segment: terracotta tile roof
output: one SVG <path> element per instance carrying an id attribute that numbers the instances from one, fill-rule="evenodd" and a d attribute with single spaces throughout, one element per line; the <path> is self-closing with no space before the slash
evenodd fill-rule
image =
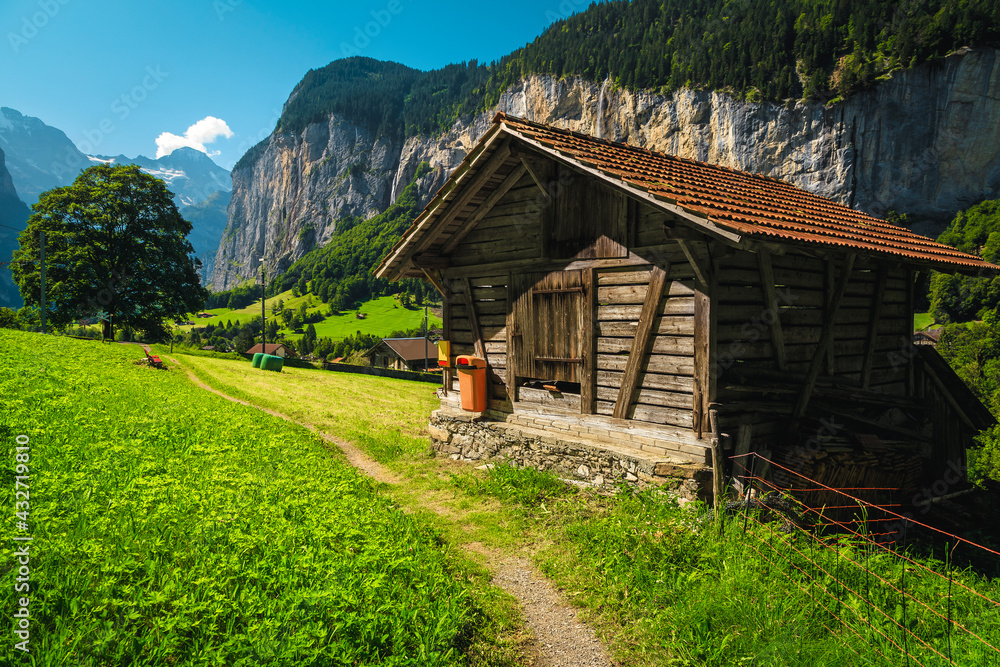
<path id="1" fill-rule="evenodd" d="M 435 236 L 433 225 L 478 167 L 489 155 L 499 132 L 515 137 L 556 158 L 586 170 L 614 186 L 633 190 L 652 204 L 683 213 L 690 222 L 741 238 L 822 245 L 847 251 L 893 255 L 903 262 L 925 265 L 943 271 L 1000 273 L 1000 267 L 892 224 L 811 193 L 780 180 L 664 154 L 498 113 L 490 130 L 479 141 L 375 271 L 380 278 L 399 279 L 412 269 L 412 255 L 428 235 Z"/>
<path id="2" fill-rule="evenodd" d="M 679 207 L 738 234 L 815 243 L 843 248 L 886 253 L 905 258 L 944 263 L 957 267 L 1000 269 L 978 258 L 776 179 L 653 152 L 647 150 L 533 122 L 499 113 L 494 120 L 521 136 L 557 152 L 565 158 L 600 171 L 607 177 L 643 191 L 662 201 Z"/>
<path id="3" fill-rule="evenodd" d="M 282 344 L 276 344 L 268 343 L 263 351 L 261 348 L 261 344 L 258 343 L 246 351 L 246 354 L 254 354 L 262 352 L 262 351 L 267 354 L 272 354 L 279 350 L 279 348 L 285 349 L 286 354 L 288 350 L 286 346 Z"/>

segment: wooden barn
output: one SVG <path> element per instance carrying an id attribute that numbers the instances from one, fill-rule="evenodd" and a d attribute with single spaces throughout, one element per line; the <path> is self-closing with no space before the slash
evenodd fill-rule
<path id="1" fill-rule="evenodd" d="M 438 450 L 463 459 L 502 457 L 600 483 L 622 479 L 658 482 L 673 475 L 704 480 L 715 446 L 722 456 L 761 450 L 831 482 L 876 482 L 916 489 L 949 463 L 963 467 L 972 435 L 993 422 L 989 413 L 930 348 L 912 345 L 915 275 L 926 270 L 992 275 L 1000 267 L 772 178 L 664 155 L 498 113 L 488 131 L 376 270 L 380 278 L 420 277 L 432 282 L 444 296 L 444 338 L 451 342 L 451 355 L 473 354 L 487 359 L 489 410 L 473 415 L 462 412 L 453 370 L 446 373 L 441 409 L 431 417 L 431 432 Z M 832 454 L 843 466 L 816 463 Z"/>

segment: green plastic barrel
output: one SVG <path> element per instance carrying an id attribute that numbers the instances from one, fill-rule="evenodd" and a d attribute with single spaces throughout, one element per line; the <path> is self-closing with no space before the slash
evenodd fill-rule
<path id="1" fill-rule="evenodd" d="M 261 369 L 270 371 L 281 372 L 283 367 L 283 358 L 275 355 L 264 355 L 261 361 Z"/>
<path id="2" fill-rule="evenodd" d="M 260 368 L 262 359 L 265 355 L 259 352 L 253 355 L 252 362 L 252 368 Z"/>

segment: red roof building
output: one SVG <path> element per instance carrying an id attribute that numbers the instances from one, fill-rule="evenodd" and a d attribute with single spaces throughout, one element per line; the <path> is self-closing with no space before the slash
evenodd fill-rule
<path id="1" fill-rule="evenodd" d="M 289 356 L 290 350 L 283 344 L 276 344 L 268 343 L 262 350 L 262 345 L 258 343 L 249 349 L 245 353 L 251 355 L 262 352 L 266 354 L 284 357 Z"/>

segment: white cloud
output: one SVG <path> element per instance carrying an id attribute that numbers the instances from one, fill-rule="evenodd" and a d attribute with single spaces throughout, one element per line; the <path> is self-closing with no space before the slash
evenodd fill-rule
<path id="1" fill-rule="evenodd" d="M 218 151 L 210 153 L 205 144 L 211 144 L 220 137 L 231 138 L 234 134 L 225 121 L 216 117 L 208 116 L 189 127 L 183 137 L 169 132 L 164 132 L 156 138 L 157 150 L 156 157 L 160 158 L 170 154 L 176 149 L 184 147 L 190 147 L 211 156 L 219 155 Z"/>

